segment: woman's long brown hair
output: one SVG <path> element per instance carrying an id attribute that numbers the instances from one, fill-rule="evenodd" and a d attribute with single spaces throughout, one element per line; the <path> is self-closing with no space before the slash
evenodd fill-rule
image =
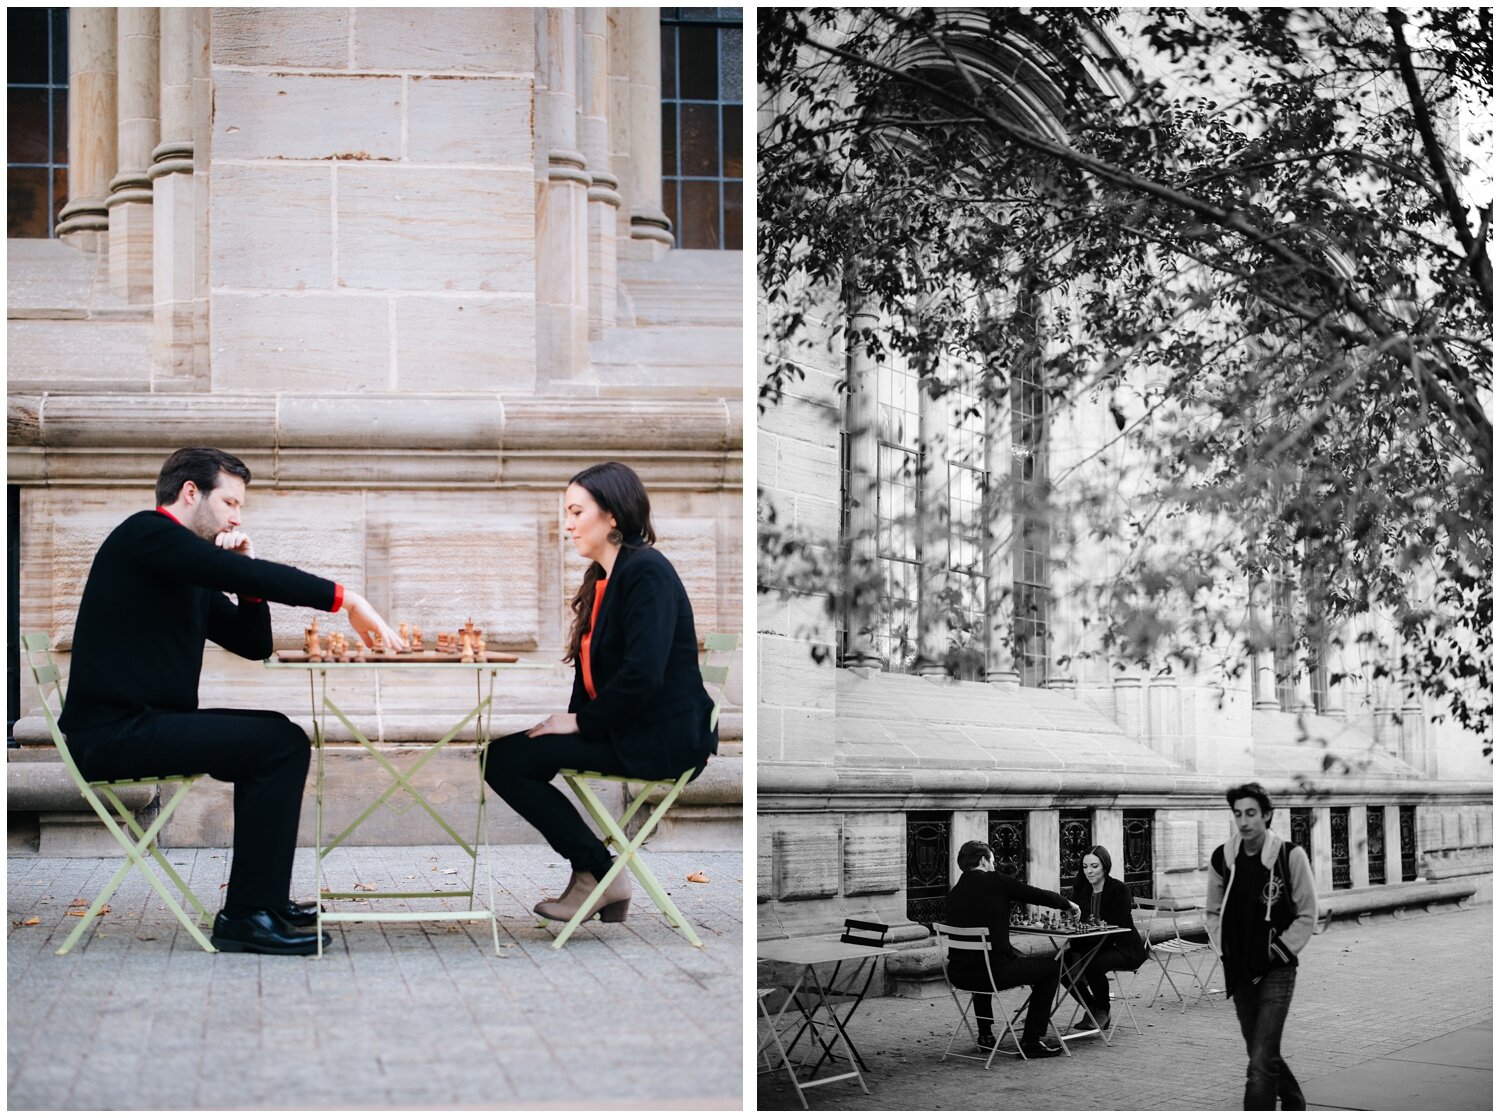
<path id="1" fill-rule="evenodd" d="M 611 461 L 588 467 L 570 478 L 569 485 L 577 484 L 589 493 L 605 514 L 613 516 L 623 539 L 622 548 L 634 549 L 654 544 L 656 537 L 651 521 L 649 497 L 638 475 L 626 464 Z M 590 630 L 596 585 L 605 572 L 599 563 L 591 562 L 577 591 L 570 602 L 574 615 L 563 659 L 563 663 L 575 663 L 580 655 L 582 639 Z"/>

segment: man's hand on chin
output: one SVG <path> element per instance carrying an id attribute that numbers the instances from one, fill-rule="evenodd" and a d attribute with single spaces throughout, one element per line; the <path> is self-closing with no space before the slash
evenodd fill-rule
<path id="1" fill-rule="evenodd" d="M 253 548 L 249 537 L 237 529 L 232 529 L 219 533 L 214 540 L 215 545 L 226 550 L 234 551 L 248 558 L 254 558 Z"/>

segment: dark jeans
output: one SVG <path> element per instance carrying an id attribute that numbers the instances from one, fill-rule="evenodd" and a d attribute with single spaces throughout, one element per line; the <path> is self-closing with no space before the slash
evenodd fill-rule
<path id="1" fill-rule="evenodd" d="M 70 740 L 80 771 L 89 780 L 122 779 L 204 773 L 234 786 L 233 855 L 223 903 L 227 909 L 278 909 L 288 901 L 299 818 L 310 760 L 310 746 L 306 733 L 277 711 L 206 709 L 193 712 L 149 712 L 112 727 L 75 734 Z"/>
<path id="2" fill-rule="evenodd" d="M 1108 972 L 1113 971 L 1135 971 L 1124 952 L 1115 947 L 1104 947 L 1095 955 L 1081 976 L 1075 976 L 1078 988 L 1088 997 L 1092 1010 L 1108 1009 L 1109 999 L 1109 987 Z"/>
<path id="3" fill-rule="evenodd" d="M 1278 1096 L 1284 1110 L 1306 1110 L 1306 1103 L 1297 1081 L 1280 1055 L 1282 1033 L 1294 990 L 1296 978 L 1296 967 L 1278 967 L 1267 972 L 1257 985 L 1247 979 L 1238 983 L 1233 994 L 1237 1015 L 1247 1046 L 1249 1058 L 1243 1110 L 1274 1110 Z"/>
<path id="4" fill-rule="evenodd" d="M 1041 1040 L 1046 1034 L 1058 985 L 1058 963 L 1053 956 L 1020 956 L 1004 959 L 992 956 L 991 966 L 997 988 L 1002 990 L 1024 985 L 1031 986 L 1031 995 L 1023 1030 L 1023 1042 Z M 977 992 L 973 997 L 975 1016 L 981 1032 L 993 1032 L 993 1011 L 991 995 Z M 961 986 L 982 986 L 989 980 L 982 970 L 957 973 L 953 976 Z"/>
<path id="5" fill-rule="evenodd" d="M 576 734 L 529 737 L 522 731 L 491 742 L 487 753 L 485 778 L 494 791 L 544 838 L 557 853 L 568 860 L 574 870 L 601 878 L 613 864 L 609 850 L 585 821 L 566 794 L 550 783 L 562 767 L 625 775 L 618 755 L 607 741 L 587 740 Z"/>

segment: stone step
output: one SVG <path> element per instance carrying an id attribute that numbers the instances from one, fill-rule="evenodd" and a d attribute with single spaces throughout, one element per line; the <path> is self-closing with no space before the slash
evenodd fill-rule
<path id="1" fill-rule="evenodd" d="M 743 317 L 743 253 L 700 250 L 676 250 L 655 261 L 623 260 L 619 262 L 620 310 L 637 326 L 721 325 L 739 331 Z"/>

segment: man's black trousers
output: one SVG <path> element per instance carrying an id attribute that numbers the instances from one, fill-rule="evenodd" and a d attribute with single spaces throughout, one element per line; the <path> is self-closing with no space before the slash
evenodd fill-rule
<path id="1" fill-rule="evenodd" d="M 1022 1038 L 1028 1041 L 1042 1040 L 1046 1035 L 1058 984 L 1058 962 L 1051 956 L 1024 956 L 1004 957 L 991 954 L 991 964 L 997 988 L 1004 989 L 1025 985 L 1032 987 Z M 981 1032 L 991 1032 L 993 1019 L 992 1000 L 989 994 L 975 993 L 974 998 L 974 1013 Z M 954 974 L 955 979 L 966 988 L 981 987 L 989 981 L 981 965 Z"/>
<path id="2" fill-rule="evenodd" d="M 225 909 L 281 909 L 288 900 L 299 818 L 310 760 L 310 746 L 306 733 L 277 711 L 206 709 L 193 712 L 149 711 L 112 726 L 70 735 L 70 744 L 82 774 L 90 781 L 204 773 L 234 786 L 234 849 L 224 903 Z"/>

